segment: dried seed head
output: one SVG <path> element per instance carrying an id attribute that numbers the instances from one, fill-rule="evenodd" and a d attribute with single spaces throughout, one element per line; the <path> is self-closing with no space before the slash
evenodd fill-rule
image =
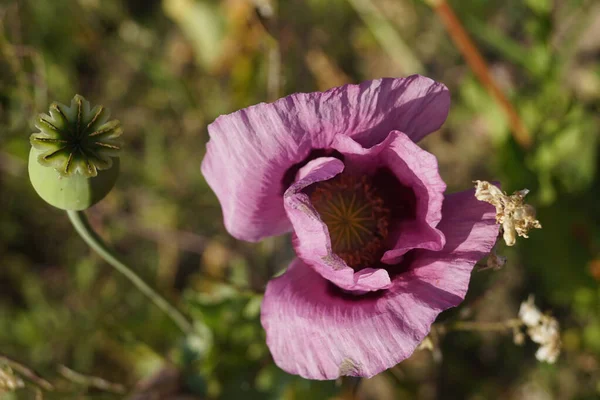
<path id="1" fill-rule="evenodd" d="M 527 328 L 527 333 L 533 342 L 541 344 L 536 353 L 536 358 L 540 361 L 544 361 L 550 363 L 554 363 L 559 356 L 562 343 L 561 344 L 559 325 L 557 320 L 549 315 L 543 313 L 535 306 L 533 296 L 530 296 L 527 301 L 521 304 L 519 312 L 519 318 Z"/>
<path id="2" fill-rule="evenodd" d="M 0 367 L 0 394 L 7 392 L 11 392 L 24 387 L 24 382 L 18 377 L 13 374 L 12 370 L 8 367 Z"/>
<path id="3" fill-rule="evenodd" d="M 540 323 L 543 315 L 540 311 L 535 305 L 533 296 L 529 296 L 527 301 L 522 303 L 520 307 L 518 315 L 521 320 L 525 325 L 529 327 L 536 326 Z"/>
<path id="4" fill-rule="evenodd" d="M 529 230 L 536 228 L 541 228 L 541 224 L 536 218 L 536 212 L 533 206 L 524 203 L 524 198 L 530 191 L 525 189 L 515 192 L 509 196 L 498 188 L 486 181 L 475 181 L 476 185 L 476 189 L 475 196 L 478 200 L 487 202 L 493 205 L 496 209 L 496 222 L 502 225 L 503 233 L 503 239 L 509 247 L 515 244 L 517 235 L 523 237 L 527 238 Z"/>

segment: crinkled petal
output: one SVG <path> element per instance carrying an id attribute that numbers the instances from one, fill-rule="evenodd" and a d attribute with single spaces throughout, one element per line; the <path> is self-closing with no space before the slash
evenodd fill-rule
<path id="1" fill-rule="evenodd" d="M 282 184 L 285 173 L 293 166 L 304 161 L 314 149 L 329 149 L 336 134 L 355 137 L 362 145 L 371 146 L 380 142 L 393 130 L 400 130 L 416 141 L 439 128 L 447 116 L 450 99 L 446 86 L 424 77 L 415 75 L 404 79 L 387 78 L 365 82 L 358 85 L 347 85 L 324 92 L 294 94 L 270 104 L 260 104 L 220 117 L 209 126 L 210 139 L 202 166 L 202 171 L 209 185 L 215 192 L 222 206 L 225 226 L 234 237 L 244 240 L 257 241 L 264 237 L 283 233 L 289 230 L 290 224 L 283 207 L 282 195 L 286 188 Z"/>
<path id="2" fill-rule="evenodd" d="M 345 163 L 349 169 L 357 169 L 366 174 L 372 174 L 379 168 L 388 168 L 400 183 L 413 191 L 416 199 L 415 210 L 415 215 L 410 217 L 404 216 L 397 221 L 391 234 L 393 241 L 391 248 L 382 256 L 382 263 L 393 264 L 400 262 L 404 254 L 412 249 L 419 248 L 433 250 L 442 250 L 445 241 L 444 236 L 440 230 L 436 228 L 441 218 L 442 206 L 446 186 L 439 174 L 437 160 L 433 155 L 422 149 L 405 134 L 394 130 L 388 135 L 384 141 L 368 149 L 355 142 L 352 138 L 342 136 L 336 137 L 333 147 L 345 156 Z M 401 203 L 403 199 L 388 199 L 395 203 Z"/>
<path id="3" fill-rule="evenodd" d="M 498 233 L 493 206 L 477 201 L 473 196 L 473 191 L 448 196 L 444 203 L 443 218 L 439 225 L 447 239 L 445 247 L 441 251 L 417 250 L 414 260 L 406 271 L 395 276 L 391 289 L 361 296 L 354 296 L 341 292 L 299 259 L 295 260 L 284 274 L 268 283 L 262 306 L 261 320 L 267 334 L 267 343 L 278 366 L 288 372 L 312 379 L 335 379 L 342 375 L 369 377 L 395 365 L 409 356 L 430 331 L 430 326 L 441 311 L 459 304 L 464 299 L 473 265 L 491 251 Z"/>
<path id="4" fill-rule="evenodd" d="M 422 149 L 401 132 L 393 132 L 389 135 L 395 138 L 381 155 L 385 164 L 394 174 L 401 183 L 413 189 L 416 197 L 416 215 L 414 220 L 402 220 L 395 234 L 396 242 L 391 249 L 382 256 L 382 263 L 393 264 L 399 262 L 404 254 L 410 250 L 417 248 L 439 251 L 444 247 L 445 239 L 440 227 L 436 228 L 442 217 L 442 206 L 446 185 L 440 176 L 436 157 Z"/>
<path id="5" fill-rule="evenodd" d="M 438 286 L 463 298 L 466 293 L 472 269 L 476 262 L 488 255 L 495 244 L 498 236 L 499 226 L 496 222 L 495 215 L 495 208 L 489 204 L 476 200 L 473 189 L 445 196 L 443 208 L 443 217 L 438 227 L 445 234 L 446 242 L 443 250 L 438 252 L 422 250 L 418 250 L 411 267 L 411 273 L 433 285 Z"/>
<path id="6" fill-rule="evenodd" d="M 342 375 L 371 377 L 407 358 L 428 333 L 432 322 L 441 311 L 458 303 L 463 299 L 408 274 L 404 274 L 394 282 L 394 286 L 386 291 L 355 297 L 335 289 L 330 283 L 297 258 L 285 274 L 273 280 L 268 284 L 262 306 L 261 321 L 267 333 L 267 343 L 277 365 L 285 371 L 311 379 L 335 379 Z"/>
<path id="7" fill-rule="evenodd" d="M 360 292 L 374 291 L 389 287 L 391 283 L 389 275 L 386 270 L 367 268 L 356 272 L 332 251 L 331 241 L 328 228 L 312 205 L 309 198 L 302 190 L 312 184 L 330 179 L 343 171 L 345 165 L 337 158 L 323 157 L 311 161 L 298 172 L 298 179 L 285 193 L 284 198 L 286 211 L 294 227 L 294 246 L 299 257 L 325 278 L 339 287 L 349 291 Z"/>

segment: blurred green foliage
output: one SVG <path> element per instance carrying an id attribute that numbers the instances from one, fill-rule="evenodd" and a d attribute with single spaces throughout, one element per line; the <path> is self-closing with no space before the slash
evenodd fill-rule
<path id="1" fill-rule="evenodd" d="M 421 72 L 448 85 L 454 98 L 450 116 L 442 130 L 424 140 L 424 146 L 438 156 L 443 177 L 454 191 L 469 188 L 473 179 L 500 180 L 507 192 L 527 187 L 544 228 L 510 249 L 499 248 L 510 259 L 503 271 L 474 273 L 471 290 L 463 307 L 443 314 L 440 319 L 469 318 L 478 321 L 497 321 L 515 317 L 520 302 L 533 292 L 544 310 L 552 310 L 562 326 L 564 351 L 556 365 L 539 364 L 534 358 L 535 346 L 516 347 L 510 334 L 451 333 L 439 339 L 433 354 L 423 350 L 393 369 L 360 384 L 359 399 L 490 399 L 592 399 L 600 397 L 600 190 L 597 153 L 600 124 L 600 3 L 588 0 L 455 0 L 450 2 L 490 64 L 491 71 L 533 135 L 534 146 L 525 150 L 515 143 L 503 113 L 473 75 L 432 9 L 418 0 L 225 0 L 0 0 L 0 352 L 23 363 L 57 385 L 56 393 L 44 393 L 44 399 L 123 398 L 84 384 L 72 382 L 59 373 L 59 365 L 124 385 L 140 398 L 153 391 L 165 399 L 307 399 L 346 398 L 343 383 L 306 381 L 281 372 L 271 361 L 259 320 L 260 295 L 271 276 L 285 267 L 293 257 L 288 238 L 269 239 L 259 244 L 240 243 L 229 237 L 223 228 L 219 204 L 199 173 L 209 124 L 218 115 L 297 91 L 323 90 L 342 83 Z M 67 102 L 76 92 L 111 109 L 124 126 L 125 153 L 116 190 L 89 212 L 90 220 L 142 277 L 199 322 L 200 334 L 183 340 L 167 318 L 89 250 L 71 228 L 65 215 L 40 201 L 28 183 L 25 168 L 34 117 L 53 101 Z M 4 399 L 35 399 L 35 386 L 27 380 L 27 388 L 0 397 Z"/>

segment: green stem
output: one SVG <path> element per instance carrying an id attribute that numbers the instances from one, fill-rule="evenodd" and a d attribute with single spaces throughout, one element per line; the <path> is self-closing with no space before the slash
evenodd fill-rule
<path id="1" fill-rule="evenodd" d="M 93 229 L 83 211 L 73 211 L 69 210 L 67 213 L 70 220 L 76 230 L 86 243 L 104 259 L 108 263 L 128 279 L 131 283 L 154 303 L 159 308 L 168 315 L 177 326 L 186 334 L 192 333 L 193 328 L 190 322 L 173 306 L 147 284 L 134 272 L 125 264 L 116 257 L 113 252 L 97 233 Z"/>
<path id="2" fill-rule="evenodd" d="M 496 322 L 487 322 L 465 321 L 457 321 L 452 323 L 446 324 L 442 324 L 442 327 L 447 331 L 487 331 L 485 332 L 494 331 L 503 331 L 519 327 L 523 325 L 522 321 L 518 319 L 511 319 L 506 321 Z"/>

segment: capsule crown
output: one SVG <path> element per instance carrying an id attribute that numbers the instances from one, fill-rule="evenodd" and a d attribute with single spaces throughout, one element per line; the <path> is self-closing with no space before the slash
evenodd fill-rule
<path id="1" fill-rule="evenodd" d="M 40 130 L 30 136 L 31 149 L 29 160 L 29 178 L 36 192 L 48 203 L 58 208 L 68 210 L 83 210 L 98 202 L 107 195 L 115 184 L 119 171 L 119 153 L 121 146 L 120 138 L 122 131 L 119 121 L 109 119 L 109 112 L 102 106 L 91 107 L 89 102 L 79 95 L 75 95 L 69 106 L 54 102 L 50 107 L 49 114 L 40 114 L 36 120 L 36 127 Z"/>
<path id="2" fill-rule="evenodd" d="M 110 169 L 113 164 L 113 158 L 118 156 L 121 146 L 120 138 L 122 131 L 119 120 L 109 121 L 109 111 L 102 106 L 91 107 L 89 102 L 79 95 L 75 95 L 71 102 L 70 106 L 54 102 L 50 107 L 49 114 L 39 114 L 35 126 L 40 130 L 30 136 L 30 143 L 38 152 L 37 160 L 41 165 L 54 168 L 61 176 L 67 177 L 79 174 L 88 178 L 98 176 L 98 171 Z"/>

